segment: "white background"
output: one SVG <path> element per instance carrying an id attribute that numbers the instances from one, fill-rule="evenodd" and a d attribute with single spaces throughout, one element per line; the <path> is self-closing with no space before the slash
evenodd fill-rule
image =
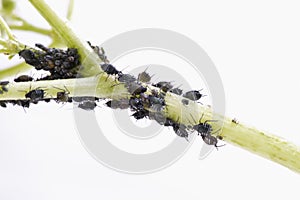
<path id="1" fill-rule="evenodd" d="M 143 199 L 255 199 L 259 198 L 278 199 L 299 199 L 300 176 L 286 168 L 236 147 L 228 145 L 213 153 L 204 160 L 197 159 L 202 142 L 197 140 L 187 154 L 172 166 L 154 174 L 138 175 L 121 174 L 103 166 L 91 157 L 81 144 L 73 123 L 72 112 L 68 106 L 62 108 L 55 104 L 42 104 L 34 106 L 25 112 L 19 106 L 0 110 L 0 200 L 23 199 Z M 226 95 L 226 115 L 283 137 L 300 145 L 300 133 L 298 112 L 300 114 L 299 54 L 300 50 L 299 1 L 173 1 L 169 0 L 161 1 L 156 0 L 148 1 L 98 1 L 86 0 L 76 2 L 73 20 L 74 27 L 81 37 L 99 44 L 117 34 L 134 29 L 150 27 L 169 29 L 184 34 L 202 46 L 214 62 L 222 78 Z M 43 22 L 27 1 L 23 1 L 18 8 L 20 13 L 38 24 Z M 30 44 L 49 41 L 38 37 L 30 37 L 15 33 L 20 40 Z M 54 0 L 50 4 L 61 14 L 65 13 L 66 2 Z M 6 62 L 1 56 L 1 65 Z"/>

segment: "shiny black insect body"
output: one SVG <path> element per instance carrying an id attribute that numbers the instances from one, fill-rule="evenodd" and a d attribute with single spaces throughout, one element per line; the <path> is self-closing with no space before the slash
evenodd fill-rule
<path id="1" fill-rule="evenodd" d="M 134 110 L 140 110 L 144 109 L 143 103 L 141 99 L 139 98 L 130 98 L 129 103 L 130 107 Z"/>
<path id="2" fill-rule="evenodd" d="M 26 75 L 22 75 L 14 79 L 15 82 L 29 82 L 33 80 L 34 79 L 30 76 Z"/>
<path id="3" fill-rule="evenodd" d="M 159 82 L 155 84 L 152 85 L 155 87 L 157 87 L 161 89 L 162 91 L 167 92 L 174 87 L 172 85 L 170 82 L 160 81 L 162 82 Z"/>
<path id="4" fill-rule="evenodd" d="M 146 109 L 142 109 L 137 111 L 133 114 L 132 115 L 133 117 L 138 120 L 143 118 L 149 116 L 149 111 L 145 110 Z"/>
<path id="5" fill-rule="evenodd" d="M 12 103 L 10 104 L 15 105 L 22 106 L 24 108 L 29 108 L 30 104 L 30 100 L 10 100 L 6 103 Z"/>
<path id="6" fill-rule="evenodd" d="M 7 106 L 6 103 L 8 103 L 4 101 L 0 101 L 0 106 L 4 108 L 8 107 Z"/>
<path id="7" fill-rule="evenodd" d="M 193 91 L 189 91 L 183 94 L 183 98 L 184 97 L 193 101 L 197 101 L 198 100 L 202 97 L 203 97 L 203 93 L 202 95 L 198 90 L 191 90 Z"/>
<path id="8" fill-rule="evenodd" d="M 36 90 L 32 90 L 25 94 L 25 97 L 30 99 L 32 103 L 37 103 L 39 101 L 44 99 L 45 94 L 44 90 L 40 89 L 34 89 Z"/>
<path id="9" fill-rule="evenodd" d="M 173 127 L 174 132 L 180 137 L 184 137 L 187 141 L 188 140 L 188 136 L 189 136 L 187 129 L 186 131 L 186 126 L 182 124 L 176 123 L 174 123 L 172 127 Z"/>
<path id="10" fill-rule="evenodd" d="M 70 97 L 69 96 L 70 92 L 65 86 L 65 89 L 61 89 L 56 87 L 53 87 L 62 91 L 57 92 L 56 101 L 57 102 L 72 102 L 72 98 Z"/>
<path id="11" fill-rule="evenodd" d="M 101 67 L 103 71 L 110 75 L 115 75 L 122 74 L 122 72 L 117 70 L 113 65 L 105 63 L 106 64 L 101 64 Z"/>

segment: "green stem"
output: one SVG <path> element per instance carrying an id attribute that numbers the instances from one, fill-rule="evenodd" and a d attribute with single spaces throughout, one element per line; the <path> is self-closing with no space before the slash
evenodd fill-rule
<path id="1" fill-rule="evenodd" d="M 6 69 L 0 70 L 0 80 L 4 80 L 2 79 L 12 76 L 16 76 L 16 75 L 29 70 L 32 69 L 32 66 L 28 65 L 24 62 L 19 64 L 18 64 L 12 67 L 10 67 Z"/>
<path id="2" fill-rule="evenodd" d="M 29 31 L 38 33 L 43 35 L 50 36 L 51 36 L 52 32 L 51 30 L 41 28 L 28 24 L 24 24 L 22 25 L 10 25 L 10 27 L 13 31 L 14 30 Z"/>
<path id="3" fill-rule="evenodd" d="M 11 40 L 15 40 L 15 38 L 12 33 L 11 30 L 5 21 L 2 17 L 1 15 L 0 18 L 0 29 L 2 28 L 6 33 L 9 39 Z"/>
<path id="4" fill-rule="evenodd" d="M 73 14 L 74 4 L 74 0 L 69 0 L 69 4 L 67 14 L 67 19 L 70 20 L 71 20 L 72 14 Z"/>
<path id="5" fill-rule="evenodd" d="M 56 33 L 65 41 L 68 47 L 70 47 L 77 48 L 81 57 L 81 59 L 84 65 L 84 69 L 83 69 L 82 73 L 88 76 L 94 75 L 102 71 L 99 67 L 99 63 L 100 59 L 99 58 L 88 45 L 87 42 L 81 40 L 74 32 L 70 26 L 69 26 L 67 21 L 63 21 L 43 0 L 29 0 L 29 1 L 39 12 L 47 21 L 51 26 Z"/>
<path id="6" fill-rule="evenodd" d="M 71 79 L 48 80 L 46 81 L 24 82 L 12 82 L 5 86 L 8 91 L 0 95 L 0 101 L 15 100 L 22 100 L 26 99 L 25 94 L 30 91 L 38 88 L 43 89 L 46 93 L 46 98 L 56 98 L 58 92 L 60 92 L 66 88 L 70 92 L 69 97 L 89 96 L 100 98 L 109 98 L 116 99 L 129 98 L 129 94 L 123 85 L 119 85 L 115 86 L 116 82 L 112 77 L 107 77 L 106 73 L 98 76 L 85 78 Z"/>

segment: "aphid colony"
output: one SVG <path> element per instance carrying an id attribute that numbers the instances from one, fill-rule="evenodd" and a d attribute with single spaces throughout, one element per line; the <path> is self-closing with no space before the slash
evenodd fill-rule
<path id="1" fill-rule="evenodd" d="M 166 105 L 165 100 L 166 93 L 170 92 L 183 97 L 182 102 L 183 105 L 188 105 L 190 101 L 199 101 L 204 95 L 200 93 L 200 90 L 194 90 L 183 93 L 181 89 L 173 87 L 172 83 L 163 81 L 151 85 L 159 89 L 153 89 L 146 87 L 144 83 L 150 83 L 151 77 L 145 70 L 139 74 L 137 78 L 130 74 L 126 74 L 116 69 L 108 60 L 103 49 L 89 44 L 92 48 L 104 62 L 99 65 L 108 76 L 114 75 L 119 82 L 118 84 L 123 84 L 131 95 L 130 99 L 114 100 L 110 100 L 106 102 L 106 106 L 115 109 L 129 109 L 134 112 L 131 116 L 137 120 L 147 118 L 155 121 L 161 125 L 171 127 L 178 136 L 187 140 L 191 132 L 196 131 L 201 137 L 206 144 L 218 147 L 218 138 L 212 135 L 212 126 L 207 122 L 214 122 L 211 120 L 202 122 L 202 117 L 198 122 L 193 119 L 195 125 L 186 127 L 188 126 L 179 123 L 179 120 L 175 121 L 164 116 L 164 110 Z M 64 50 L 53 48 L 48 48 L 36 43 L 36 47 L 42 50 L 26 49 L 19 52 L 19 55 L 29 64 L 33 66 L 38 70 L 42 69 L 50 72 L 50 75 L 35 81 L 44 80 L 62 79 L 73 78 L 78 78 L 78 71 L 80 64 L 79 56 L 76 49 L 71 48 Z M 46 91 L 41 88 L 30 89 L 24 93 L 26 100 L 18 100 L 0 101 L 0 106 L 5 108 L 7 103 L 21 106 L 28 109 L 31 103 L 37 104 L 40 100 L 48 102 L 52 99 L 59 103 L 77 102 L 79 108 L 86 110 L 94 110 L 97 106 L 98 98 L 92 97 L 69 97 L 70 92 L 66 87 L 60 88 L 55 87 L 58 91 L 55 97 L 47 97 Z M 14 79 L 15 82 L 26 82 L 33 81 L 33 78 L 27 75 L 22 75 Z M 10 82 L 3 80 L 0 84 L 0 95 L 7 91 L 6 85 Z"/>
<path id="2" fill-rule="evenodd" d="M 38 80 L 49 80 L 62 79 L 75 78 L 79 76 L 78 73 L 80 66 L 79 53 L 78 55 L 77 49 L 69 48 L 65 50 L 54 48 L 48 48 L 40 44 L 36 44 L 36 48 L 37 47 L 42 50 L 30 49 L 25 49 L 19 52 L 19 56 L 23 58 L 27 64 L 32 65 L 37 70 L 44 70 L 50 72 L 50 75 L 46 76 Z M 32 78 L 27 76 L 22 76 L 17 78 L 14 82 L 28 81 L 32 81 Z"/>

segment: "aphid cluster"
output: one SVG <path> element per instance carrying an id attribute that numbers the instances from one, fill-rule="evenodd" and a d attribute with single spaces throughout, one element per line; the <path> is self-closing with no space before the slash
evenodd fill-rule
<path id="1" fill-rule="evenodd" d="M 36 48 L 37 47 L 42 50 L 30 49 L 25 49 L 20 51 L 19 54 L 25 61 L 28 64 L 34 66 L 36 70 L 42 70 L 49 71 L 50 75 L 46 76 L 38 80 L 46 80 L 63 79 L 74 78 L 78 77 L 78 71 L 80 66 L 80 62 L 79 55 L 77 49 L 69 48 L 65 50 L 54 48 L 50 48 L 46 47 L 41 44 L 36 44 Z M 15 82 L 26 81 L 30 81 L 24 77 L 20 78 Z"/>
<path id="2" fill-rule="evenodd" d="M 178 95 L 182 95 L 182 105 L 188 105 L 190 101 L 197 101 L 204 96 L 199 90 L 192 90 L 184 93 L 180 88 L 174 88 L 171 82 L 162 81 L 151 85 L 156 87 L 160 90 L 150 88 L 145 84 L 150 82 L 152 77 L 145 71 L 138 74 L 137 79 L 134 75 L 124 73 L 111 64 L 109 62 L 103 49 L 88 42 L 91 47 L 103 62 L 99 65 L 108 76 L 114 76 L 120 82 L 117 84 L 123 84 L 131 95 L 130 99 L 112 100 L 106 101 L 106 106 L 115 109 L 130 109 L 133 113 L 131 116 L 138 120 L 145 118 L 155 120 L 158 124 L 172 128 L 176 135 L 187 140 L 191 132 L 196 131 L 201 137 L 206 144 L 218 147 L 217 143 L 220 138 L 212 135 L 213 128 L 209 122 L 213 122 L 213 120 L 209 120 L 202 122 L 202 116 L 198 123 L 195 119 L 192 127 L 180 123 L 178 118 L 176 121 L 165 117 L 164 110 L 166 106 L 165 97 L 168 92 Z M 29 64 L 33 66 L 38 70 L 42 69 L 50 72 L 50 75 L 37 80 L 65 79 L 78 77 L 77 74 L 80 63 L 78 54 L 76 49 L 71 48 L 64 50 L 53 48 L 48 48 L 40 44 L 35 45 L 42 50 L 24 49 L 18 53 Z M 67 87 L 61 88 L 53 87 L 58 90 L 55 97 L 49 97 L 44 89 L 40 88 L 30 89 L 24 93 L 25 100 L 20 100 L 0 101 L 0 106 L 5 108 L 7 103 L 21 106 L 27 109 L 31 103 L 37 104 L 40 101 L 48 102 L 52 99 L 59 103 L 77 102 L 79 108 L 86 110 L 94 110 L 97 106 L 98 98 L 92 97 L 69 97 L 70 92 Z M 22 75 L 14 79 L 15 82 L 29 82 L 35 80 L 27 75 Z M 0 84 L 0 95 L 8 91 L 7 87 L 8 81 L 2 81 Z"/>

